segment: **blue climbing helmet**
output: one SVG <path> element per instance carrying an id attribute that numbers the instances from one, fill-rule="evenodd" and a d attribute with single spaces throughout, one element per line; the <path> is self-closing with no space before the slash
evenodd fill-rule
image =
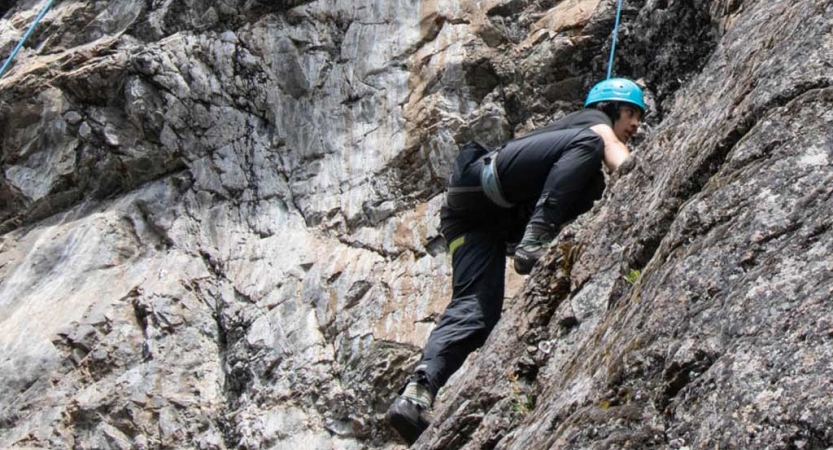
<path id="1" fill-rule="evenodd" d="M 606 101 L 617 101 L 631 104 L 638 107 L 642 111 L 643 115 L 646 111 L 646 106 L 644 102 L 642 89 L 638 85 L 632 81 L 624 78 L 612 78 L 597 83 L 590 91 L 585 102 L 585 108 L 596 103 Z"/>

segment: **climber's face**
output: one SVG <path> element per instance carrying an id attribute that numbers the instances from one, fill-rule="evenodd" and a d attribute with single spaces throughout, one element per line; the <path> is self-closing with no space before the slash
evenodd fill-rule
<path id="1" fill-rule="evenodd" d="M 623 143 L 627 143 L 636 133 L 639 127 L 642 117 L 642 113 L 640 109 L 629 105 L 621 105 L 619 109 L 619 118 L 615 123 L 613 129 L 616 136 Z"/>

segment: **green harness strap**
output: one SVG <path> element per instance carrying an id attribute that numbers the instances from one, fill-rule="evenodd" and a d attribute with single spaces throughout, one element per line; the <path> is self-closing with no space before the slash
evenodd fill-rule
<path id="1" fill-rule="evenodd" d="M 453 255 L 456 249 L 463 245 L 465 242 L 465 235 L 463 235 L 453 240 L 449 245 L 449 253 L 451 258 L 453 258 Z"/>

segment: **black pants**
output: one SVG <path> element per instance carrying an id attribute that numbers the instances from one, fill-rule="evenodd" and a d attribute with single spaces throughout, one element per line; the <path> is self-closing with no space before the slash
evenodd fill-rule
<path id="1" fill-rule="evenodd" d="M 431 333 L 423 351 L 422 365 L 432 390 L 435 394 L 459 368 L 471 352 L 483 345 L 491 331 L 499 320 L 503 304 L 506 256 L 506 242 L 489 232 L 473 231 L 464 235 L 465 241 L 452 253 L 453 281 L 453 296 L 437 326 Z"/>
<path id="2" fill-rule="evenodd" d="M 471 143 L 464 146 L 456 161 L 441 215 L 441 230 L 449 245 L 452 257 L 453 285 L 452 299 L 426 343 L 420 365 L 434 393 L 444 386 L 450 376 L 457 371 L 471 352 L 483 345 L 500 317 L 503 304 L 507 242 L 518 242 L 531 215 L 539 215 L 542 208 L 553 207 L 565 209 L 568 215 L 575 212 L 572 204 L 547 204 L 537 201 L 543 193 L 558 192 L 565 179 L 556 180 L 551 172 L 563 171 L 572 185 L 593 185 L 601 177 L 601 190 L 596 186 L 599 198 L 604 186 L 600 166 L 604 147 L 600 137 L 591 131 L 571 129 L 536 135 L 534 139 L 521 139 L 508 143 L 498 156 L 498 172 L 507 197 L 525 202 L 514 208 L 499 208 L 478 190 L 485 149 Z M 576 159 L 570 152 L 574 151 L 598 155 L 593 171 L 580 177 L 558 165 L 559 161 Z"/>

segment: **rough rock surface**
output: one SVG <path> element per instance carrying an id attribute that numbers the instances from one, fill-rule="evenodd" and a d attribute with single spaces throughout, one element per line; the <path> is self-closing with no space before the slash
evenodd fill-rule
<path id="1" fill-rule="evenodd" d="M 475 137 L 493 145 L 579 107 L 585 91 L 605 73 L 615 6 L 611 0 L 418 0 L 57 1 L 0 86 L 0 448 L 394 449 L 404 447 L 381 420 L 449 295 L 450 268 L 437 226 L 443 184 L 460 142 Z M 833 231 L 833 3 L 829 0 L 637 0 L 625 2 L 616 74 L 644 80 L 652 111 L 635 144 L 636 165 L 613 176 L 604 200 L 565 231 L 529 280 L 511 277 L 504 317 L 489 340 L 443 391 L 436 406 L 437 422 L 415 446 L 426 449 L 833 449 Z M 44 1 L 1 2 L 0 56 L 8 55 Z"/>

